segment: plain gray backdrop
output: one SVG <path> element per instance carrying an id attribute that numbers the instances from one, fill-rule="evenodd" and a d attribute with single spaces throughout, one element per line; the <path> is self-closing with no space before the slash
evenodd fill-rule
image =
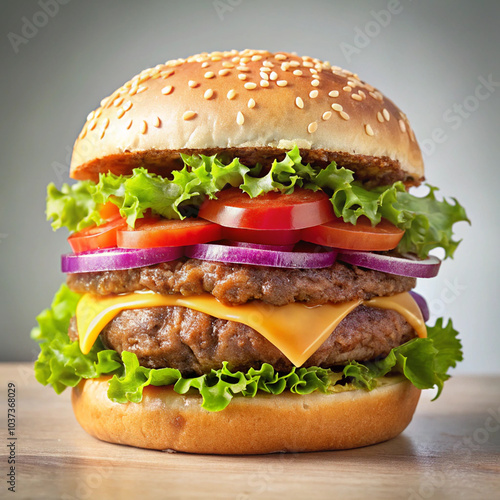
<path id="1" fill-rule="evenodd" d="M 0 187 L 1 339 L 0 360 L 32 360 L 38 349 L 28 336 L 39 311 L 48 306 L 64 276 L 60 271 L 60 254 L 68 251 L 65 229 L 53 233 L 44 215 L 45 186 L 51 181 L 59 185 L 68 179 L 69 152 L 88 114 L 106 96 L 142 69 L 170 59 L 205 51 L 252 48 L 295 52 L 325 60 L 349 69 L 387 94 L 406 112 L 423 147 L 428 182 L 441 187 L 440 195 L 458 198 L 466 207 L 473 226 L 462 223 L 455 227 L 462 242 L 454 260 L 446 260 L 437 279 L 419 281 L 417 289 L 427 297 L 433 317 L 451 317 L 464 342 L 465 359 L 456 372 L 500 373 L 498 320 L 500 169 L 498 165 L 499 150 L 500 80 L 499 54 L 500 40 L 500 2 L 383 0 L 358 2 L 309 0 L 295 1 L 208 0 L 204 1 L 124 1 L 72 0 L 2 1 L 0 19 L 1 53 Z"/>

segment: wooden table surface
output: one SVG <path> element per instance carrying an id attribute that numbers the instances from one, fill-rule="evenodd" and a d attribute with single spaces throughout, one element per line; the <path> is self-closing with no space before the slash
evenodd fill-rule
<path id="1" fill-rule="evenodd" d="M 130 499 L 194 498 L 246 500 L 274 498 L 303 499 L 361 498 L 378 499 L 407 499 L 411 500 L 451 498 L 491 499 L 500 497 L 500 377 L 456 377 L 447 382 L 440 400 L 430 403 L 433 391 L 424 391 L 416 414 L 408 429 L 399 437 L 388 442 L 360 449 L 346 451 L 258 456 L 210 456 L 157 452 L 104 443 L 89 436 L 79 427 L 72 413 L 69 390 L 58 397 L 50 388 L 40 386 L 33 377 L 31 364 L 21 363 L 0 363 L 0 378 L 2 389 L 1 411 L 0 498 L 33 499 Z M 7 455 L 10 451 L 7 418 L 7 389 L 10 381 L 16 386 L 15 494 L 9 492 Z"/>

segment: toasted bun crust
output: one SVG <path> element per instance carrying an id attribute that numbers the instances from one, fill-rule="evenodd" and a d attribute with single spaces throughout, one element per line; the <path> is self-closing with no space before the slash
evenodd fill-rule
<path id="1" fill-rule="evenodd" d="M 153 449 L 212 454 L 258 454 L 284 451 L 293 452 L 347 449 L 374 444 L 395 437 L 407 427 L 414 413 L 421 391 L 403 378 L 389 379 L 387 383 L 370 392 L 360 390 L 330 394 L 314 393 L 307 395 L 285 393 L 279 396 L 258 394 L 255 398 L 235 398 L 222 412 L 209 412 L 201 408 L 201 398 L 197 395 L 180 396 L 170 387 L 145 387 L 142 403 L 121 404 L 110 401 L 107 396 L 107 378 L 84 380 L 72 390 L 73 407 L 77 420 L 88 433 L 97 438 L 109 442 Z"/>
<path id="2" fill-rule="evenodd" d="M 297 144 L 308 162 L 318 158 L 310 152 L 321 152 L 322 157 L 350 167 L 363 163 L 397 172 L 395 177 L 416 185 L 424 176 L 422 155 L 406 116 L 391 100 L 350 72 L 316 59 L 289 54 L 247 50 L 195 55 L 187 59 L 173 60 L 142 72 L 101 102 L 101 106 L 90 114 L 75 144 L 70 175 L 76 179 L 96 179 L 99 172 L 129 173 L 133 167 L 145 166 L 157 172 L 176 161 L 180 152 L 211 153 L 230 150 L 251 150 L 266 157 L 279 155 Z"/>

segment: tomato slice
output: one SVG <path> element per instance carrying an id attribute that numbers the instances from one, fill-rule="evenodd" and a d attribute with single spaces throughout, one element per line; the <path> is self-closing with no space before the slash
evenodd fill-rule
<path id="1" fill-rule="evenodd" d="M 373 228 L 370 221 L 365 215 L 358 218 L 356 225 L 344 222 L 342 218 L 337 218 L 325 224 L 310 228 L 304 229 L 301 236 L 303 240 L 321 245 L 343 249 L 374 251 L 387 251 L 395 248 L 403 237 L 404 231 L 398 228 L 387 220 L 383 219 Z"/>
<path id="2" fill-rule="evenodd" d="M 106 220 L 110 220 L 120 216 L 120 212 L 118 206 L 113 203 L 110 200 L 103 205 L 102 206 L 99 212 L 101 217 Z"/>
<path id="3" fill-rule="evenodd" d="M 85 251 L 92 250 L 115 247 L 117 246 L 117 231 L 126 227 L 126 220 L 120 217 L 116 217 L 99 226 L 91 226 L 71 235 L 68 239 L 68 241 L 74 253 L 80 253 Z"/>
<path id="4" fill-rule="evenodd" d="M 222 238 L 224 239 L 242 242 L 267 245 L 292 245 L 298 242 L 301 238 L 301 230 L 260 230 L 236 228 L 222 227 Z"/>
<path id="5" fill-rule="evenodd" d="M 252 198 L 247 194 L 242 192 L 237 188 L 231 188 L 218 193 L 218 199 L 208 199 L 201 205 L 199 216 L 226 227 L 262 230 L 295 230 L 322 224 L 334 218 L 333 209 L 328 197 L 324 192 L 307 190 L 302 188 L 296 188 L 292 194 L 283 194 L 276 192 L 271 192 Z"/>
<path id="6" fill-rule="evenodd" d="M 154 218 L 151 217 L 137 220 L 134 229 L 128 227 L 117 232 L 117 246 L 123 248 L 147 248 L 171 246 L 175 247 L 209 242 L 221 239 L 221 230 L 220 226 L 211 222 L 198 218 L 190 218 L 182 220 L 174 220 Z"/>

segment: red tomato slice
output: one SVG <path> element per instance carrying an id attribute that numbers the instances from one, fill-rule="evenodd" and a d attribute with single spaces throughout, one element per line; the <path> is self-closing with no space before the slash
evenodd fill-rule
<path id="1" fill-rule="evenodd" d="M 222 239 L 258 244 L 269 245 L 291 245 L 297 243 L 301 238 L 301 230 L 259 230 L 235 228 L 222 227 Z"/>
<path id="2" fill-rule="evenodd" d="M 344 249 L 374 251 L 387 251 L 395 248 L 403 237 L 404 231 L 398 228 L 387 220 L 383 219 L 373 228 L 370 221 L 365 215 L 358 218 L 356 225 L 344 222 L 342 218 L 338 218 L 325 224 L 305 229 L 302 232 L 302 240 L 326 246 Z"/>
<path id="3" fill-rule="evenodd" d="M 118 207 L 113 203 L 111 201 L 107 201 L 101 208 L 99 212 L 101 217 L 106 220 L 110 220 L 120 216 L 120 212 Z"/>
<path id="4" fill-rule="evenodd" d="M 85 251 L 92 250 L 115 247 L 117 246 L 117 231 L 126 227 L 126 220 L 120 217 L 115 217 L 115 218 L 99 226 L 91 226 L 71 235 L 68 239 L 68 241 L 74 253 L 80 253 Z"/>
<path id="5" fill-rule="evenodd" d="M 221 229 L 219 225 L 213 223 L 199 218 L 195 218 L 180 220 L 175 220 L 152 218 L 137 219 L 134 229 L 128 228 L 119 231 L 117 235 L 117 241 L 118 247 L 125 248 L 148 248 L 169 246 L 173 247 L 203 243 L 214 241 L 221 239 Z"/>
<path id="6" fill-rule="evenodd" d="M 207 219 L 226 227 L 262 230 L 295 230 L 322 224 L 334 218 L 333 208 L 327 195 L 321 191 L 313 191 L 300 188 L 296 188 L 292 194 L 283 194 L 276 192 L 271 192 L 252 198 L 247 194 L 242 192 L 237 188 L 231 188 L 218 193 L 218 199 L 214 200 L 207 199 L 202 205 L 199 213 L 200 217 Z"/>

